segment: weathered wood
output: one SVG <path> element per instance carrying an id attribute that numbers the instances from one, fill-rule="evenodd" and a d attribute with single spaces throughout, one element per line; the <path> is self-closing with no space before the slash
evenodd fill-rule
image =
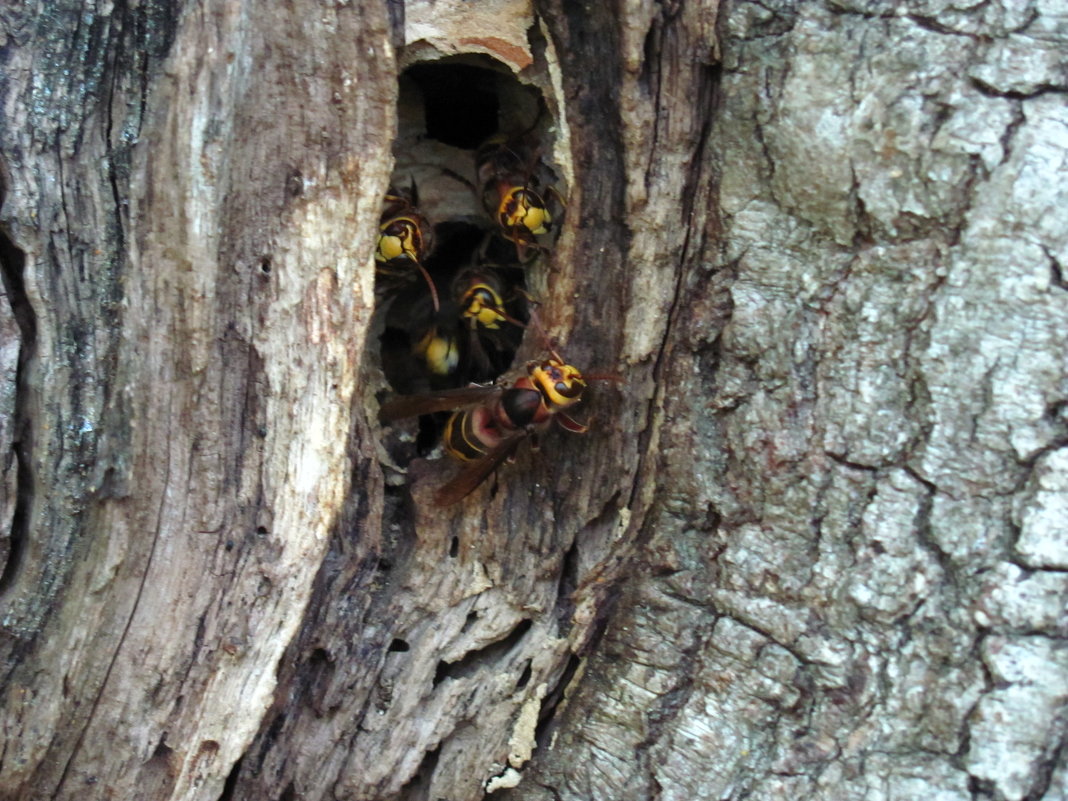
<path id="1" fill-rule="evenodd" d="M 626 363 L 620 359 L 628 286 L 621 264 L 627 235 L 622 204 L 624 167 L 617 117 L 591 117 L 592 109 L 611 110 L 611 64 L 571 85 L 568 71 L 573 69 L 548 21 L 552 43 L 538 47 L 534 17 L 495 15 L 493 29 L 479 28 L 477 18 L 456 17 L 452 6 L 409 28 L 426 39 L 412 42 L 414 52 L 427 56 L 427 43 L 464 39 L 473 53 L 492 40 L 486 52 L 515 54 L 503 41 L 528 51 L 531 65 L 523 77 L 546 90 L 549 107 L 566 115 L 557 125 L 556 162 L 571 176 L 566 224 L 549 262 L 529 277 L 542 301 L 540 316 L 569 359 L 592 370 L 628 372 L 624 387 L 594 389 L 595 429 L 579 443 L 562 433 L 549 435 L 539 455 L 522 450 L 516 462 L 455 509 L 439 510 L 430 498 L 450 466 L 440 461 L 410 466 L 405 487 L 387 494 L 386 536 L 376 562 L 354 560 L 352 538 L 340 531 L 317 587 L 315 609 L 282 668 L 280 703 L 235 778 L 234 798 L 257 799 L 273 792 L 290 792 L 295 797 L 479 797 L 494 775 L 507 775 L 528 760 L 540 709 L 598 628 L 606 598 L 600 591 L 580 597 L 583 609 L 576 615 L 576 581 L 636 533 L 643 501 L 631 502 L 642 451 L 649 447 L 644 406 L 654 390 L 654 356 L 647 352 Z M 593 65 L 599 54 L 617 58 L 610 38 L 585 55 Z M 563 97 L 551 95 L 554 74 L 565 81 Z M 543 345 L 531 334 L 526 354 L 543 353 Z M 639 409 L 637 416 L 615 419 L 622 408 Z"/>
<path id="2" fill-rule="evenodd" d="M 14 524 L 14 515 L 18 504 L 19 468 L 16 447 L 19 438 L 17 426 L 18 370 L 23 340 L 14 312 L 15 304 L 11 301 L 9 291 L 0 283 L 0 455 L 0 542 L 0 563 L 7 565 L 11 557 L 11 535 Z M 8 238 L 0 236 L 0 246 L 4 251 L 3 261 L 17 264 L 21 254 L 11 246 Z M 12 291 L 18 292 L 17 285 Z"/>
<path id="3" fill-rule="evenodd" d="M 3 785 L 5 797 L 215 798 L 271 703 L 277 661 L 299 622 L 331 530 L 347 495 L 352 459 L 368 457 L 368 435 L 351 414 L 365 327 L 373 305 L 368 261 L 380 196 L 386 185 L 395 88 L 384 9 L 294 4 L 258 10 L 249 4 L 208 3 L 178 9 L 162 3 L 85 13 L 80 4 L 54 4 L 40 17 L 11 20 L 24 46 L 13 49 L 5 66 L 4 158 L 10 178 L 5 209 L 13 242 L 26 256 L 21 278 L 37 332 L 19 406 L 31 461 L 24 507 L 16 512 L 21 553 L 7 573 Z"/>

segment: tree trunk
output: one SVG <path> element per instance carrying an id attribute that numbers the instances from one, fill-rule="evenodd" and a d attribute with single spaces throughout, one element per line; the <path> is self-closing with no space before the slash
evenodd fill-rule
<path id="1" fill-rule="evenodd" d="M 462 2 L 117 4 L 91 11 L 66 1 L 2 12 L 3 291 L 0 315 L 0 522 L 4 532 L 0 799 L 202 799 L 570 799 L 1051 799 L 1068 797 L 1068 614 L 1068 291 L 1066 17 L 1053 6 L 905 4 L 893 12 L 874 4 Z M 389 391 L 371 259 L 385 189 L 415 175 L 430 210 L 463 208 L 472 150 L 431 136 L 431 105 L 473 132 L 483 93 L 499 121 L 532 120 L 567 207 L 559 237 L 526 275 L 547 335 L 569 362 L 620 381 L 590 382 L 585 438 L 553 431 L 454 507 L 435 508 L 432 495 L 454 468 L 444 458 L 411 459 L 405 426 L 378 424 L 378 403 Z M 531 326 L 517 358 L 541 358 L 549 343 Z"/>

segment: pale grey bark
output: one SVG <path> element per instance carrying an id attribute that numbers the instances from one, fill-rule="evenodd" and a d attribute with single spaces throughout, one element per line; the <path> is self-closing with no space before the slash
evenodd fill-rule
<path id="1" fill-rule="evenodd" d="M 303 4 L 216 3 L 3 15 L 2 144 L 5 307 L 0 314 L 0 520 L 13 543 L 4 575 L 1 797 L 212 799 L 523 799 L 1058 799 L 1068 796 L 1064 741 L 1068 724 L 1068 289 L 1060 266 L 1068 262 L 1068 17 L 1057 3 L 654 3 Z M 623 377 L 592 392 L 593 432 L 580 441 L 554 434 L 454 509 L 435 510 L 429 498 L 451 468 L 440 459 L 393 465 L 400 434 L 374 422 L 384 383 L 373 333 L 370 253 L 395 130 L 396 73 L 410 62 L 458 52 L 493 54 L 545 95 L 568 211 L 552 256 L 530 274 L 546 325 L 575 364 Z M 529 335 L 524 356 L 545 347 Z"/>
<path id="2" fill-rule="evenodd" d="M 677 388 L 662 436 L 666 475 L 651 538 L 635 562 L 651 569 L 626 581 L 625 599 L 560 718 L 557 736 L 513 797 L 529 799 L 1065 799 L 1064 748 L 1068 686 L 1065 467 L 1068 381 L 1068 293 L 1060 267 L 1068 253 L 1068 49 L 1068 17 L 1058 3 L 985 4 L 964 10 L 937 3 L 736 4 L 724 9 L 722 105 L 707 148 L 720 176 L 721 245 L 708 259 L 709 282 L 723 281 L 732 310 L 719 338 L 676 358 L 667 380 Z"/>

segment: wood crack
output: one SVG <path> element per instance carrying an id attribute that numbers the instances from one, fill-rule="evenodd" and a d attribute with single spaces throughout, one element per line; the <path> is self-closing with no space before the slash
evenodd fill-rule
<path id="1" fill-rule="evenodd" d="M 33 447 L 34 427 L 30 411 L 33 406 L 32 389 L 29 382 L 29 371 L 37 351 L 37 318 L 26 292 L 24 274 L 26 261 L 24 252 L 18 247 L 5 229 L 0 227 L 0 275 L 12 315 L 18 328 L 20 339 L 15 378 L 15 390 L 11 424 L 12 447 L 15 463 L 15 496 L 6 552 L 0 577 L 0 597 L 12 587 L 23 558 L 30 525 L 30 515 L 35 493 L 35 474 L 30 456 Z M 0 183 L 0 208 L 6 200 L 6 188 Z M 0 168 L 0 175 L 8 172 Z"/>

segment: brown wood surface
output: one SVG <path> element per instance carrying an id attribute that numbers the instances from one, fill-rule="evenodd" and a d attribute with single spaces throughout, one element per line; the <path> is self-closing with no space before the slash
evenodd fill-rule
<path id="1" fill-rule="evenodd" d="M 6 230 L 26 264 L 4 261 L 17 314 L 33 320 L 16 402 L 24 456 L 5 591 L 3 796 L 9 798 L 167 798 L 216 796 L 273 700 L 275 666 L 297 627 L 357 465 L 372 498 L 380 481 L 366 469 L 373 451 L 366 426 L 352 413 L 365 329 L 373 306 L 367 262 L 381 193 L 387 182 L 395 83 L 384 8 L 273 6 L 150 3 L 87 12 L 75 3 L 8 11 L 9 43 L 4 81 Z"/>

